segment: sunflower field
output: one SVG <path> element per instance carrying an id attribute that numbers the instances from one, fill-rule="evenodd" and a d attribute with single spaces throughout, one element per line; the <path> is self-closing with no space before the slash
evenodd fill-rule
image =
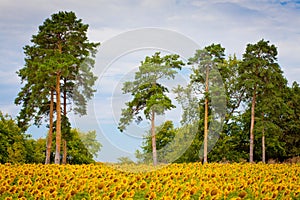
<path id="1" fill-rule="evenodd" d="M 141 165 L 115 165 L 113 166 L 100 163 L 85 165 L 56 165 L 28 164 L 18 165 L 4 164 L 0 165 L 0 199 L 101 199 L 192 199 L 300 199 L 300 164 L 222 164 L 214 163 L 201 165 L 201 163 L 177 164 L 166 165 L 158 169 L 152 168 L 152 171 L 142 172 L 145 166 Z M 136 168 L 136 173 L 128 171 Z"/>

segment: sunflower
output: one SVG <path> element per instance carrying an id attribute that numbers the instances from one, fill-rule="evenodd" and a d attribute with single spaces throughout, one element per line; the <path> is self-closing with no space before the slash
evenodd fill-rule
<path id="1" fill-rule="evenodd" d="M 112 198 L 116 196 L 116 192 L 114 191 L 109 194 L 109 198 Z"/>
<path id="2" fill-rule="evenodd" d="M 143 181 L 142 182 L 139 187 L 139 188 L 143 190 L 144 189 L 146 188 L 147 184 L 147 182 Z"/>
<path id="3" fill-rule="evenodd" d="M 244 198 L 247 194 L 247 192 L 243 190 L 244 191 L 242 191 L 237 195 L 241 198 Z"/>
<path id="4" fill-rule="evenodd" d="M 75 195 L 75 194 L 79 192 L 75 189 L 72 189 L 70 192 L 71 196 Z"/>
<path id="5" fill-rule="evenodd" d="M 18 194 L 18 198 L 20 198 L 24 197 L 24 192 L 22 191 L 21 190 Z"/>
<path id="6" fill-rule="evenodd" d="M 50 194 L 49 191 L 43 191 L 43 196 L 45 199 L 49 199 L 50 198 Z"/>
<path id="7" fill-rule="evenodd" d="M 64 188 L 62 187 L 66 186 L 66 182 L 64 181 L 60 183 L 59 186 L 60 188 Z"/>
<path id="8" fill-rule="evenodd" d="M 207 194 L 210 192 L 210 187 L 208 186 L 206 186 L 204 190 Z"/>
<path id="9" fill-rule="evenodd" d="M 219 190 L 215 188 L 211 190 L 210 195 L 213 196 L 217 195 L 219 192 Z"/>
<path id="10" fill-rule="evenodd" d="M 43 189 L 43 184 L 39 184 L 37 187 L 37 188 L 39 191 L 42 187 Z"/>
<path id="11" fill-rule="evenodd" d="M 277 195 L 278 195 L 278 191 L 274 191 L 272 194 L 272 199 L 276 199 Z"/>
<path id="12" fill-rule="evenodd" d="M 114 190 L 117 192 L 121 189 L 121 184 L 120 186 L 119 184 L 115 186 Z"/>
<path id="13" fill-rule="evenodd" d="M 151 200 L 156 198 L 156 193 L 155 192 L 151 192 L 149 195 L 148 199 Z"/>
<path id="14" fill-rule="evenodd" d="M 9 191 L 12 195 L 13 194 L 17 191 L 17 187 L 15 185 L 11 187 Z"/>
<path id="15" fill-rule="evenodd" d="M 128 182 L 129 181 L 125 178 L 123 178 L 121 182 L 126 185 Z"/>
<path id="16" fill-rule="evenodd" d="M 190 196 L 189 192 L 185 191 L 186 192 L 183 192 L 180 198 L 182 199 L 189 198 L 190 198 Z"/>
<path id="17" fill-rule="evenodd" d="M 24 181 L 24 179 L 22 178 L 20 179 L 19 179 L 17 183 L 18 183 L 19 186 L 23 185 Z"/>
<path id="18" fill-rule="evenodd" d="M 136 191 L 132 190 L 129 192 L 129 197 L 133 198 L 135 194 L 135 192 Z"/>
<path id="19" fill-rule="evenodd" d="M 198 188 L 196 187 L 192 187 L 189 192 L 191 194 L 189 195 L 194 195 L 198 190 Z"/>
<path id="20" fill-rule="evenodd" d="M 52 196 L 50 197 L 55 199 L 57 196 L 57 192 L 55 191 L 53 192 L 52 192 L 50 196 Z"/>

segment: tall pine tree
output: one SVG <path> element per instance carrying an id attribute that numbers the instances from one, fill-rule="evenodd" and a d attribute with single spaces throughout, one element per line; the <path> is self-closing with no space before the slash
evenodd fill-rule
<path id="1" fill-rule="evenodd" d="M 61 127 L 62 123 L 61 97 L 63 92 L 64 102 L 64 107 L 63 114 L 66 115 L 66 102 L 67 94 L 69 94 L 70 100 L 74 102 L 81 114 L 85 114 L 86 110 L 86 102 L 92 95 L 94 91 L 92 88 L 96 78 L 91 72 L 94 63 L 91 58 L 95 56 L 96 48 L 100 43 L 90 43 L 87 38 L 87 33 L 88 25 L 82 23 L 82 20 L 77 18 L 74 12 L 60 12 L 52 15 L 50 19 L 46 19 L 43 24 L 39 28 L 38 34 L 32 36 L 32 46 L 25 46 L 25 67 L 18 72 L 19 75 L 26 84 L 22 89 L 16 100 L 16 104 L 22 104 L 22 109 L 20 113 L 20 120 L 24 125 L 28 125 L 29 121 L 33 118 L 40 121 L 42 114 L 48 113 L 53 102 L 48 100 L 54 100 L 51 95 L 55 95 L 56 129 L 56 140 L 55 163 L 60 164 Z M 80 88 L 88 88 L 87 92 L 81 92 Z M 51 143 L 47 143 L 47 149 L 51 149 Z M 46 163 L 49 163 L 49 154 L 46 158 Z"/>
<path id="2" fill-rule="evenodd" d="M 156 141 L 155 122 L 155 116 L 162 114 L 167 110 L 169 110 L 175 107 L 172 103 L 170 98 L 164 93 L 168 93 L 168 89 L 160 83 L 161 79 L 174 79 L 178 69 L 182 69 L 180 68 L 185 64 L 179 60 L 179 55 L 168 55 L 161 57 L 160 52 L 156 52 L 152 57 L 147 56 L 144 61 L 142 61 L 138 72 L 136 72 L 134 81 L 129 81 L 124 83 L 123 89 L 123 93 L 129 93 L 133 96 L 133 100 L 126 103 L 127 108 L 122 109 L 122 115 L 120 119 L 119 125 L 119 129 L 122 131 L 130 124 L 135 117 L 138 121 L 142 120 L 142 116 L 139 115 L 142 110 L 146 118 L 151 121 L 152 152 L 153 156 L 153 162 L 154 166 L 157 165 Z"/>
<path id="3" fill-rule="evenodd" d="M 277 48 L 273 45 L 269 44 L 269 41 L 261 40 L 255 44 L 247 44 L 246 51 L 243 55 L 243 60 L 240 66 L 239 71 L 240 76 L 239 83 L 243 87 L 245 88 L 245 99 L 243 100 L 250 102 L 251 108 L 250 134 L 250 144 L 249 163 L 254 161 L 254 129 L 256 113 L 256 106 L 258 101 L 258 97 L 262 95 L 267 95 L 267 91 L 274 89 L 277 85 L 273 84 L 272 79 L 280 79 L 277 77 L 282 76 L 282 71 L 279 66 L 277 62 Z"/>
<path id="4" fill-rule="evenodd" d="M 219 93 L 219 95 L 222 95 L 223 91 L 212 91 L 212 88 L 216 89 L 216 87 L 209 88 L 214 82 L 218 82 L 217 77 L 216 70 L 219 66 L 219 65 L 223 63 L 224 59 L 224 53 L 225 49 L 219 44 L 213 44 L 200 50 L 197 50 L 194 56 L 189 59 L 189 64 L 194 65 L 193 69 L 193 73 L 191 76 L 191 83 L 192 87 L 196 93 L 204 93 L 204 138 L 203 145 L 204 143 L 203 156 L 203 162 L 205 163 L 207 162 L 208 148 L 208 136 L 209 114 L 209 92 Z M 218 98 L 221 100 L 224 98 Z M 204 84 L 204 89 L 203 87 Z"/>

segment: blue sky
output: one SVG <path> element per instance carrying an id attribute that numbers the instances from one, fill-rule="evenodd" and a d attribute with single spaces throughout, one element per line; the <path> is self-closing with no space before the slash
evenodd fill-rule
<path id="1" fill-rule="evenodd" d="M 1 0 L 0 5 L 0 110 L 15 117 L 20 109 L 13 104 L 16 95 L 21 89 L 20 81 L 15 72 L 24 66 L 24 56 L 22 48 L 30 42 L 31 36 L 37 33 L 38 26 L 52 14 L 61 11 L 74 11 L 78 17 L 90 25 L 88 35 L 90 41 L 103 43 L 96 61 L 96 69 L 99 80 L 96 87 L 98 91 L 93 101 L 89 105 L 89 115 L 82 118 L 70 115 L 73 125 L 83 130 L 92 130 L 96 129 L 99 134 L 98 138 L 104 146 L 98 157 L 100 161 L 114 161 L 121 156 L 128 156 L 133 157 L 134 152 L 141 143 L 141 131 L 126 134 L 122 134 L 117 131 L 117 123 L 121 107 L 130 97 L 121 95 L 122 82 L 131 79 L 140 61 L 147 55 L 151 55 L 154 51 L 162 50 L 166 53 L 181 51 L 175 48 L 181 46 L 184 39 L 176 40 L 176 34 L 182 36 L 195 42 L 200 48 L 213 43 L 221 43 L 226 49 L 226 54 L 236 54 L 240 59 L 247 43 L 255 43 L 263 38 L 278 46 L 278 60 L 290 84 L 294 81 L 300 82 L 300 61 L 299 57 L 300 51 L 300 1 L 256 0 L 212 0 L 208 1 L 202 0 L 130 0 L 116 1 L 90 0 L 86 1 L 78 0 L 54 0 L 50 1 L 42 0 Z M 100 53 L 109 44 L 116 48 L 112 43 L 120 36 L 124 36 L 128 31 L 143 30 L 148 27 L 164 30 L 167 36 L 170 30 L 175 33 L 173 40 L 163 48 L 156 44 L 151 45 L 151 37 L 146 46 L 137 44 L 116 57 L 101 57 Z M 180 122 L 180 107 L 175 111 L 169 113 L 159 120 L 172 119 Z M 33 127 L 29 131 L 35 138 L 46 137 L 46 130 Z M 181 72 L 178 79 L 168 83 L 170 87 L 176 84 L 185 84 L 187 76 L 186 72 Z M 141 130 L 148 130 L 149 123 L 144 123 Z M 129 45 L 121 40 L 119 47 Z M 179 52 L 184 60 L 189 55 Z M 102 59 L 113 58 L 105 62 Z M 130 127 L 131 131 L 137 127 Z M 167 37 L 161 41 L 166 42 Z M 110 55 L 106 50 L 106 55 Z"/>

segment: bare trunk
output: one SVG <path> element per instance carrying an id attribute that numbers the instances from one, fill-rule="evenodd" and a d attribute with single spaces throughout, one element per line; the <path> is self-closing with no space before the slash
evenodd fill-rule
<path id="1" fill-rule="evenodd" d="M 151 130 L 152 140 L 152 144 L 153 160 L 153 165 L 156 166 L 157 164 L 157 158 L 156 145 L 156 141 L 155 126 L 155 114 L 154 110 L 152 110 L 151 123 Z"/>
<path id="2" fill-rule="evenodd" d="M 64 138 L 62 141 L 63 145 L 63 153 L 62 164 L 67 164 L 67 142 Z"/>
<path id="3" fill-rule="evenodd" d="M 250 133 L 250 145 L 249 162 L 252 163 L 253 163 L 254 144 L 254 130 L 255 116 L 255 112 L 256 96 L 256 85 L 254 88 L 252 100 L 251 111 L 251 116 Z"/>
<path id="4" fill-rule="evenodd" d="M 205 98 L 205 109 L 204 126 L 204 148 L 203 163 L 205 163 L 207 162 L 208 146 L 208 97 L 206 96 Z M 207 95 L 208 95 L 209 88 L 208 87 L 209 70 L 208 66 L 206 69 L 206 73 L 205 88 L 206 95 Z"/>
<path id="5" fill-rule="evenodd" d="M 56 112 L 57 116 L 56 123 L 56 143 L 55 160 L 55 164 L 60 164 L 60 157 L 61 133 L 61 110 L 60 93 L 60 78 L 61 76 L 59 71 L 56 76 Z"/>
<path id="6" fill-rule="evenodd" d="M 263 125 L 262 136 L 262 162 L 265 163 L 266 163 L 265 154 L 265 135 L 264 120 L 264 113 L 262 113 L 262 117 L 263 121 L 262 119 L 263 124 L 261 125 Z"/>
<path id="7" fill-rule="evenodd" d="M 65 138 L 65 136 L 62 141 L 63 141 L 63 153 L 62 164 L 66 164 L 67 162 L 67 142 Z M 64 100 L 63 104 L 64 108 L 63 112 L 65 113 L 63 113 L 66 120 L 67 115 L 66 104 L 67 99 L 66 92 L 66 87 L 63 94 L 63 102 Z M 64 85 L 66 85 L 66 81 L 64 78 Z M 64 134 L 66 134 L 65 132 Z"/>
<path id="8" fill-rule="evenodd" d="M 46 157 L 45 164 L 50 164 L 51 160 L 50 162 L 51 152 L 52 143 L 53 127 L 53 119 L 54 107 L 53 103 L 54 105 L 54 95 L 53 90 L 51 90 L 50 99 L 50 105 L 49 122 L 49 130 L 47 140 Z"/>

